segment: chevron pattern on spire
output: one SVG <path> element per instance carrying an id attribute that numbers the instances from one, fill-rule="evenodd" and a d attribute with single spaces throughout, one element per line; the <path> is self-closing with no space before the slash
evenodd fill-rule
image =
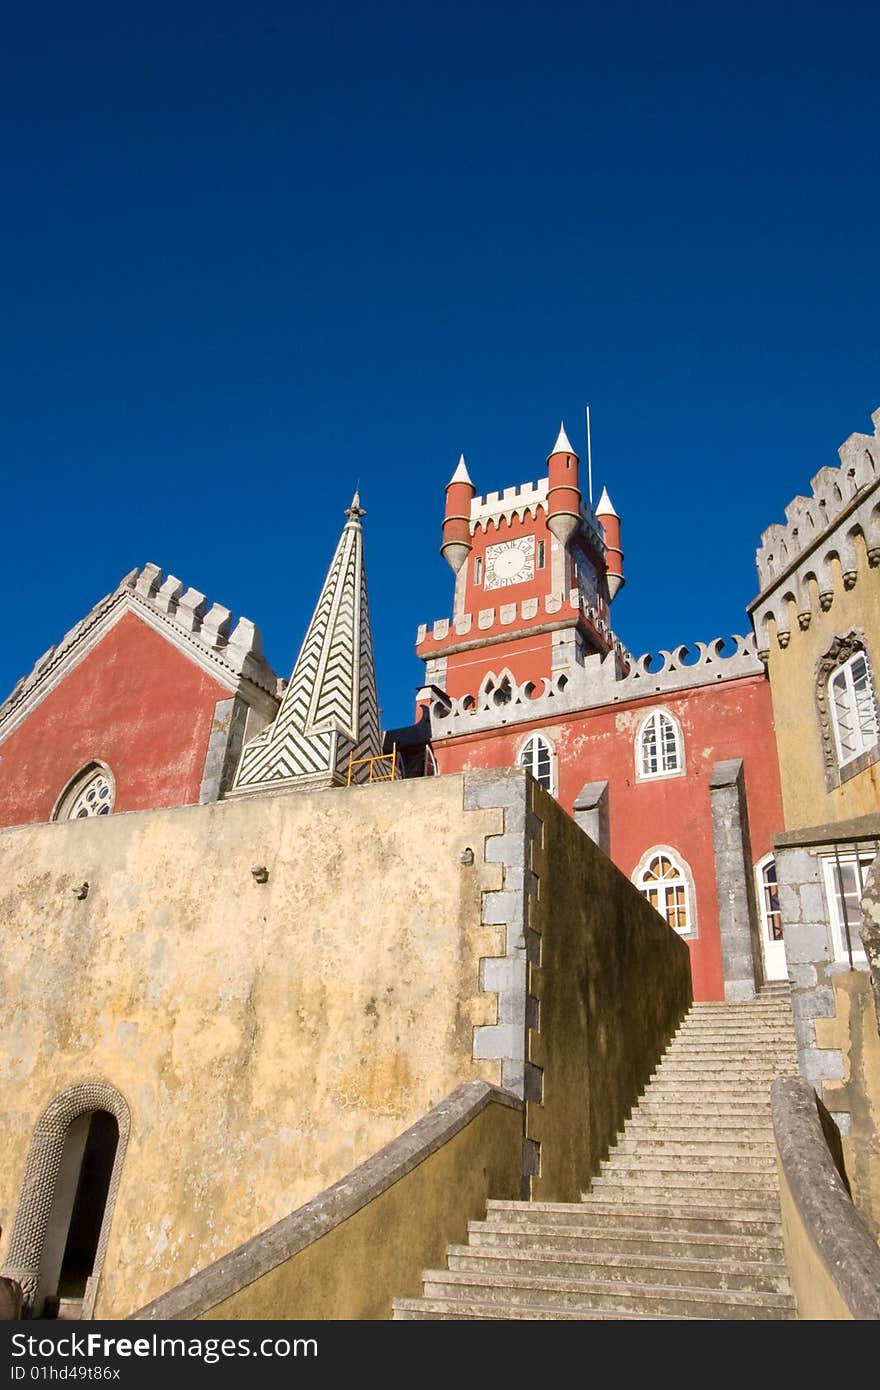
<path id="1" fill-rule="evenodd" d="M 362 511 L 356 494 L 304 641 L 275 721 L 244 748 L 231 794 L 291 786 L 314 787 L 339 785 L 346 781 L 349 760 L 381 755 L 381 739 L 371 630 L 363 552 Z M 356 768 L 354 780 L 361 780 L 367 769 Z"/>

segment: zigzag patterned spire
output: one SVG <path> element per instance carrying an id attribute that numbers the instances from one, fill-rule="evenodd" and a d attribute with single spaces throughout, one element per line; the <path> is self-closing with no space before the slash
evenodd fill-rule
<path id="1" fill-rule="evenodd" d="M 346 780 L 349 757 L 364 758 L 381 754 L 378 702 L 363 551 L 362 510 L 356 493 L 319 599 L 275 722 L 245 747 L 231 792 L 249 792 L 286 785 L 310 787 L 338 785 Z M 361 780 L 367 769 L 355 769 L 355 780 Z"/>

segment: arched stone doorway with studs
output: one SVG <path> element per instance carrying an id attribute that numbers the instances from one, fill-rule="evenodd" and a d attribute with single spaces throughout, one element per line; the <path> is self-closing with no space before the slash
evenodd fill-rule
<path id="1" fill-rule="evenodd" d="M 130 1115 L 126 1101 L 110 1084 L 91 1080 L 70 1087 L 52 1100 L 36 1125 L 26 1165 L 25 1176 L 3 1274 L 22 1284 L 24 1317 L 86 1319 L 92 1317 L 130 1128 Z"/>

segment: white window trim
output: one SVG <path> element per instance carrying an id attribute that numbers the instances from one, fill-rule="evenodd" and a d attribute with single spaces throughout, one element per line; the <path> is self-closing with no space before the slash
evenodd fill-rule
<path id="1" fill-rule="evenodd" d="M 684 738 L 680 723 L 676 717 L 667 707 L 657 706 L 646 712 L 638 726 L 634 746 L 635 775 L 637 781 L 653 781 L 686 775 L 686 770 Z M 660 714 L 670 720 L 674 731 L 676 748 L 679 766 L 675 769 L 652 772 L 644 772 L 642 766 L 642 738 L 649 721 Z"/>
<path id="2" fill-rule="evenodd" d="M 645 886 L 642 881 L 649 865 L 656 857 L 663 856 L 669 858 L 678 869 L 686 891 L 686 902 L 689 924 L 687 930 L 683 931 L 672 927 L 683 940 L 696 940 L 699 936 L 695 887 L 693 873 L 689 864 L 678 850 L 666 844 L 657 844 L 645 851 L 632 873 L 631 880 L 645 897 Z M 659 912 L 662 921 L 666 920 Z"/>
<path id="3" fill-rule="evenodd" d="M 68 782 L 57 799 L 50 817 L 51 821 L 66 821 L 69 817 L 69 812 L 81 792 L 92 778 L 101 773 L 109 782 L 111 794 L 110 801 L 110 814 L 114 811 L 117 791 L 115 778 L 108 764 L 99 759 L 93 759 L 81 767 Z"/>
<path id="4" fill-rule="evenodd" d="M 841 769 L 876 747 L 880 738 L 880 723 L 871 665 L 866 649 L 859 649 L 829 673 L 827 680 L 827 699 L 833 727 L 838 764 Z M 874 715 L 874 737 L 870 743 L 863 742 L 862 727 L 856 702 L 852 669 L 855 663 L 860 660 L 864 662 L 867 677 L 868 687 Z M 845 677 L 846 691 L 855 730 L 860 745 L 851 753 L 845 753 L 842 744 L 835 696 L 833 686 L 842 673 Z"/>
<path id="5" fill-rule="evenodd" d="M 558 796 L 558 762 L 555 748 L 551 740 L 542 732 L 532 732 L 523 739 L 518 748 L 516 759 L 516 766 L 524 766 L 523 757 L 526 748 L 532 740 L 539 739 L 546 745 L 550 756 L 550 787 L 545 789 L 553 796 Z M 530 765 L 527 770 L 532 771 Z"/>
<path id="6" fill-rule="evenodd" d="M 828 911 L 832 957 L 835 963 L 849 965 L 849 957 L 838 889 L 837 864 L 839 856 L 832 853 L 818 855 L 822 871 L 823 883 Z M 857 852 L 862 871 L 863 883 L 875 856 L 874 847 L 862 849 L 855 846 L 839 852 L 840 865 L 855 864 Z M 852 945 L 852 957 L 854 966 L 867 966 L 867 956 L 863 947 L 853 940 Z"/>
<path id="7" fill-rule="evenodd" d="M 764 876 L 764 871 L 771 863 L 775 863 L 775 856 L 772 852 L 763 856 L 754 866 L 756 896 L 757 896 L 762 933 L 762 940 L 773 945 L 779 945 L 770 935 L 769 911 L 766 900 Z"/>

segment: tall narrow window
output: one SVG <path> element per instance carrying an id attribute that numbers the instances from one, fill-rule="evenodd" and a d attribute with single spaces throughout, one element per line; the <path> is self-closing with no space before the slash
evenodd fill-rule
<path id="1" fill-rule="evenodd" d="M 681 734 L 678 724 L 670 714 L 663 710 L 654 710 L 641 724 L 637 737 L 637 773 L 640 780 L 680 774 L 684 770 Z"/>
<path id="2" fill-rule="evenodd" d="M 875 695 L 865 651 L 858 651 L 832 673 L 829 679 L 829 702 L 832 714 L 839 762 L 841 767 L 874 747 L 878 742 L 878 722 Z"/>
<path id="3" fill-rule="evenodd" d="M 536 734 L 531 736 L 523 746 L 519 756 L 519 763 L 529 770 L 542 787 L 552 794 L 556 793 L 555 756 L 552 746 L 546 738 Z"/>
<path id="4" fill-rule="evenodd" d="M 545 543 L 542 539 L 537 542 L 537 550 L 536 567 L 542 570 L 545 566 Z"/>
<path id="5" fill-rule="evenodd" d="M 692 874 L 688 866 L 674 851 L 667 847 L 656 847 L 644 856 L 634 875 L 636 885 L 651 905 L 676 931 L 685 936 L 695 937 L 697 933 Z"/>
<path id="6" fill-rule="evenodd" d="M 860 932 L 861 920 L 861 904 L 868 872 L 876 854 L 876 846 L 848 846 L 837 848 L 833 855 L 822 856 L 821 860 L 831 929 L 831 941 L 835 961 L 848 962 L 851 956 L 854 964 L 865 964 L 867 959 Z"/>
<path id="7" fill-rule="evenodd" d="M 786 980 L 788 976 L 775 858 L 772 854 L 761 859 L 755 867 L 757 897 L 762 930 L 761 934 L 765 980 Z"/>
<path id="8" fill-rule="evenodd" d="M 482 557 L 478 556 L 474 561 L 473 578 L 475 586 L 479 586 L 482 582 L 482 572 L 483 564 Z"/>

